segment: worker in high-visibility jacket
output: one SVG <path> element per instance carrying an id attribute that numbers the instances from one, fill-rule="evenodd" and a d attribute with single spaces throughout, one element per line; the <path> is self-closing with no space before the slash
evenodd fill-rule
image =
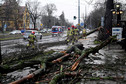
<path id="1" fill-rule="evenodd" d="M 75 40 L 75 39 L 74 35 L 75 37 L 75 32 L 74 25 L 72 25 L 71 28 L 72 28 L 71 31 L 72 34 L 71 39 L 73 45 Z"/>
<path id="2" fill-rule="evenodd" d="M 35 50 L 35 46 L 34 42 L 37 41 L 35 34 L 34 36 L 35 32 L 33 31 L 32 31 L 28 38 L 30 39 L 28 39 L 29 43 L 27 45 L 27 50 L 31 45 L 33 50 L 34 48 Z"/>
<path id="3" fill-rule="evenodd" d="M 83 31 L 82 31 L 84 39 L 86 39 L 86 30 L 87 29 L 83 28 Z"/>
<path id="4" fill-rule="evenodd" d="M 70 27 L 68 27 L 67 34 L 67 40 L 66 40 L 68 44 L 71 40 L 72 33 Z"/>
<path id="5" fill-rule="evenodd" d="M 74 41 L 77 42 L 78 42 L 78 36 L 79 32 L 77 28 L 78 27 L 74 27 Z"/>

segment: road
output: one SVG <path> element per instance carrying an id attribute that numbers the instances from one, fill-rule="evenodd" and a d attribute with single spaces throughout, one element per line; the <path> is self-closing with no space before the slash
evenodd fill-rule
<path id="1" fill-rule="evenodd" d="M 16 39 L 14 40 L 1 41 L 1 46 L 2 54 L 13 52 L 20 50 L 21 49 L 15 48 L 14 49 L 15 46 L 20 45 L 27 45 L 28 43 L 29 42 L 23 39 Z M 38 41 L 37 43 L 39 44 L 48 43 L 61 41 L 65 39 L 66 39 L 66 32 L 64 32 L 63 35 L 59 36 L 52 37 L 51 35 L 47 36 L 42 36 L 44 37 L 40 40 L 39 38 Z"/>

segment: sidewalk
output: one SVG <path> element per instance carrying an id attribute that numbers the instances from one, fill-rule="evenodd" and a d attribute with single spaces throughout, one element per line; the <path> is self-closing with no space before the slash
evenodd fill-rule
<path id="1" fill-rule="evenodd" d="M 122 49 L 120 45 L 115 43 L 112 43 L 108 45 L 100 50 L 99 49 L 99 53 L 94 54 L 96 55 L 90 54 L 89 53 L 89 58 L 85 58 L 81 63 L 80 65 L 84 67 L 84 71 L 82 71 L 85 76 L 84 77 L 81 81 L 82 82 L 86 82 L 83 84 L 119 84 L 117 83 L 122 84 L 126 84 L 126 83 L 124 83 L 126 80 L 126 52 Z M 97 35 L 98 34 L 94 33 L 92 34 L 88 36 L 87 35 L 87 39 L 79 39 L 79 43 L 80 41 L 84 46 L 86 48 L 94 47 L 98 45 L 95 45 L 93 41 L 96 39 Z M 104 80 L 95 80 L 97 77 L 97 79 L 100 78 L 107 78 L 103 81 Z M 114 80 L 110 80 L 110 78 L 111 78 L 113 77 L 116 79 Z M 94 80 L 92 81 L 89 79 L 94 78 Z M 85 75 L 84 73 L 89 73 Z M 84 78 L 89 78 L 88 80 Z M 119 81 L 116 81 L 117 80 Z"/>

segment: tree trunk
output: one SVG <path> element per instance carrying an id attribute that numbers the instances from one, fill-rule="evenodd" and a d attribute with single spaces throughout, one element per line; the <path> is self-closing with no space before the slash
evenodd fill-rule
<path id="1" fill-rule="evenodd" d="M 99 27 L 87 33 L 86 36 L 87 36 L 93 33 L 102 29 L 102 26 Z M 82 33 L 79 37 L 80 38 L 84 37 L 83 36 Z"/>
<path id="2" fill-rule="evenodd" d="M 35 60 L 33 61 L 29 61 L 17 64 L 10 66 L 7 67 L 3 65 L 4 66 L 0 66 L 1 70 L 0 68 L 0 73 L 8 73 L 16 70 L 21 69 L 25 67 L 32 66 L 36 64 L 41 64 L 41 61 Z"/>
<path id="3" fill-rule="evenodd" d="M 2 59 L 1 50 L 1 40 L 0 42 L 0 65 L 2 63 Z"/>
<path id="4" fill-rule="evenodd" d="M 62 73 L 55 75 L 49 83 L 50 84 L 57 84 L 60 80 L 61 82 L 61 79 L 69 77 L 73 77 L 78 76 L 81 74 L 78 72 L 62 72 Z"/>
<path id="5" fill-rule="evenodd" d="M 43 65 L 43 67 L 39 69 L 25 77 L 24 77 L 19 80 L 17 80 L 13 82 L 9 83 L 10 84 L 24 84 L 24 82 L 33 78 L 38 75 L 43 73 L 44 75 L 45 73 L 45 67 Z"/>
<path id="6" fill-rule="evenodd" d="M 107 39 L 110 35 L 111 37 L 112 31 L 112 15 L 113 17 L 111 9 L 112 10 L 114 7 L 113 0 L 107 0 L 106 7 L 105 18 L 105 22 L 103 23 L 105 23 L 104 27 L 105 31 L 104 32 L 105 36 L 104 34 L 104 39 Z"/>
<path id="7" fill-rule="evenodd" d="M 19 28 L 18 23 L 16 20 L 14 21 L 16 30 L 20 29 Z"/>
<path id="8" fill-rule="evenodd" d="M 36 29 L 36 22 L 34 22 L 34 29 Z"/>

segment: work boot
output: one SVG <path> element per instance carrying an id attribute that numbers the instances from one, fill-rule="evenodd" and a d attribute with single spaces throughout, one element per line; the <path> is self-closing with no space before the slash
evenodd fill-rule
<path id="1" fill-rule="evenodd" d="M 72 42 L 72 45 L 74 45 L 74 42 Z"/>
<path id="2" fill-rule="evenodd" d="M 28 49 L 28 46 L 25 48 Z"/>

